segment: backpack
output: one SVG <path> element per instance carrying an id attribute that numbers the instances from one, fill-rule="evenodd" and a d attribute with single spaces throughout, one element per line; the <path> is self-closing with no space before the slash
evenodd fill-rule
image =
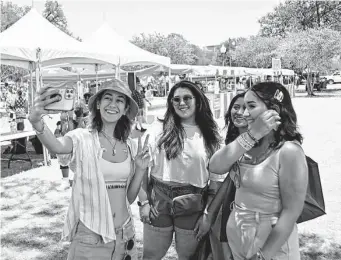
<path id="1" fill-rule="evenodd" d="M 325 211 L 325 206 L 322 188 L 319 171 L 318 164 L 314 160 L 307 156 L 306 155 L 306 159 L 308 168 L 308 186 L 305 200 L 304 207 L 300 216 L 297 221 L 297 223 L 301 223 L 321 216 L 327 213 Z"/>

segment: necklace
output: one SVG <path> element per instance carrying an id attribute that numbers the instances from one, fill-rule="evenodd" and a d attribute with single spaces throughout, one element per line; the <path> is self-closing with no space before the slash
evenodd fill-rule
<path id="1" fill-rule="evenodd" d="M 250 164 L 254 165 L 259 163 L 265 160 L 265 158 L 267 158 L 269 154 L 273 151 L 273 147 L 269 146 L 267 149 L 258 155 L 254 157 L 249 154 L 245 153 L 243 156 L 247 162 L 248 160 Z"/>

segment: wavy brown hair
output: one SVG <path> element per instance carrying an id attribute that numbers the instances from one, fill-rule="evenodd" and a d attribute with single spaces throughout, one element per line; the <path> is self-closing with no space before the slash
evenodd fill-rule
<path id="1" fill-rule="evenodd" d="M 173 106 L 172 101 L 175 91 L 179 88 L 186 88 L 190 90 L 195 98 L 196 104 L 195 120 L 203 136 L 207 154 L 211 157 L 215 151 L 220 148 L 220 137 L 218 127 L 215 121 L 214 122 L 212 111 L 211 111 L 208 98 L 204 94 L 193 82 L 183 80 L 174 85 L 171 89 L 167 99 L 167 109 L 163 120 L 159 120 L 163 122 L 163 132 L 158 142 L 158 149 L 164 149 L 166 153 L 166 158 L 170 160 L 175 158 L 183 151 L 184 145 L 185 130 L 181 124 L 181 118 L 176 113 Z"/>
<path id="2" fill-rule="evenodd" d="M 122 115 L 120 119 L 118 121 L 115 128 L 113 135 L 116 139 L 121 141 L 126 142 L 131 132 L 132 122 L 126 115 Z M 102 131 L 103 126 L 103 122 L 101 116 L 99 108 L 98 110 L 96 104 L 101 101 L 102 98 L 106 91 L 104 91 L 97 96 L 94 102 L 95 105 L 94 105 L 90 111 L 89 120 L 90 124 L 89 127 L 94 130 L 97 130 L 98 132 Z M 126 100 L 126 108 L 130 106 L 130 101 L 127 97 Z"/>
<path id="3" fill-rule="evenodd" d="M 239 135 L 239 131 L 237 127 L 235 126 L 231 117 L 231 113 L 234 103 L 240 98 L 244 98 L 245 94 L 245 92 L 241 93 L 240 93 L 233 97 L 231 101 L 228 109 L 224 117 L 225 122 L 225 126 L 227 129 L 226 137 L 225 139 L 225 143 L 226 145 L 230 143 L 236 139 Z"/>
<path id="4" fill-rule="evenodd" d="M 275 82 L 262 82 L 252 86 L 249 91 L 254 92 L 258 98 L 259 98 L 264 102 L 268 109 L 273 109 L 278 112 L 282 122 L 275 133 L 275 140 L 272 146 L 276 147 L 283 141 L 291 141 L 296 140 L 302 144 L 303 138 L 301 134 L 298 129 L 297 122 L 297 116 L 292 104 L 291 98 L 289 93 L 285 87 L 279 83 Z M 278 98 L 278 93 L 283 93 L 279 95 L 282 98 Z"/>

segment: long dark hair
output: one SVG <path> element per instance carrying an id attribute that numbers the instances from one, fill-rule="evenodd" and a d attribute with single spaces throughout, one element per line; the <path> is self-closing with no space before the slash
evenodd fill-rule
<path id="1" fill-rule="evenodd" d="M 122 115 L 120 119 L 117 122 L 113 135 L 116 139 L 122 141 L 122 142 L 126 142 L 131 132 L 131 128 L 132 124 L 131 120 L 125 115 Z M 95 105 L 93 106 L 89 116 L 90 116 L 90 128 L 99 132 L 102 131 L 103 126 L 103 122 L 101 118 L 100 110 L 98 109 L 97 108 L 97 103 L 100 102 L 105 92 L 106 91 L 104 91 L 97 96 L 94 102 Z M 130 101 L 127 97 L 126 100 L 126 108 L 130 105 Z"/>
<path id="2" fill-rule="evenodd" d="M 166 153 L 166 158 L 170 160 L 175 158 L 182 152 L 184 143 L 185 131 L 181 123 L 181 118 L 176 113 L 173 106 L 172 101 L 175 91 L 179 88 L 186 88 L 190 90 L 195 98 L 196 104 L 195 120 L 203 136 L 207 154 L 211 157 L 215 151 L 219 149 L 221 140 L 216 122 L 214 121 L 212 111 L 211 111 L 208 98 L 204 94 L 193 82 L 183 80 L 174 85 L 171 89 L 167 99 L 167 108 L 163 121 L 163 132 L 158 142 L 158 149 L 164 149 Z"/>
<path id="3" fill-rule="evenodd" d="M 283 141 L 291 141 L 296 140 L 300 143 L 302 143 L 303 139 L 302 135 L 298 130 L 296 113 L 293 107 L 289 92 L 287 90 L 284 86 L 279 83 L 275 82 L 261 82 L 251 87 L 250 91 L 254 92 L 260 99 L 264 102 L 268 109 L 272 109 L 276 110 L 279 114 L 281 118 L 281 124 L 275 133 L 275 140 L 272 146 L 276 147 Z"/>
<path id="4" fill-rule="evenodd" d="M 240 98 L 244 98 L 245 94 L 245 92 L 241 93 L 240 93 L 233 97 L 231 101 L 228 109 L 224 117 L 225 122 L 225 126 L 227 129 L 226 137 L 225 139 L 225 143 L 226 145 L 230 143 L 236 139 L 239 135 L 239 131 L 237 127 L 235 126 L 231 117 L 231 113 L 234 103 Z"/>

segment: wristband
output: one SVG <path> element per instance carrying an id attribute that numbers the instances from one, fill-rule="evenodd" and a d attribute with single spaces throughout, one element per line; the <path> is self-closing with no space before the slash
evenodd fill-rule
<path id="1" fill-rule="evenodd" d="M 41 135 L 44 134 L 45 130 L 45 123 L 43 119 L 41 119 L 42 126 L 42 130 L 40 131 L 35 128 L 33 124 L 32 127 L 34 131 L 35 131 L 37 135 Z"/>
<path id="2" fill-rule="evenodd" d="M 252 140 L 256 143 L 258 143 L 258 140 L 251 134 L 250 130 L 247 130 L 247 133 Z"/>
<path id="3" fill-rule="evenodd" d="M 149 204 L 149 200 L 145 200 L 145 201 L 140 202 L 142 201 L 137 201 L 137 203 L 139 207 L 143 207 L 144 205 Z"/>
<path id="4" fill-rule="evenodd" d="M 264 256 L 262 251 L 260 250 L 262 249 L 259 249 L 256 254 L 257 260 L 266 260 Z"/>

